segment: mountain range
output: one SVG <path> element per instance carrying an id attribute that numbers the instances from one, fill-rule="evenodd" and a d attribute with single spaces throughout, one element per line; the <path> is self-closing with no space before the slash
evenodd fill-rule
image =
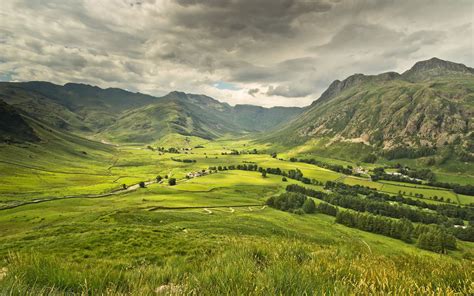
<path id="1" fill-rule="evenodd" d="M 323 94 L 308 107 L 280 107 L 266 108 L 249 105 L 231 106 L 207 96 L 174 91 L 162 97 L 156 97 L 115 88 L 104 89 L 84 84 L 69 83 L 62 86 L 46 82 L 0 82 L 1 117 L 0 130 L 2 141 L 39 141 L 33 130 L 28 124 L 28 118 L 39 120 L 47 126 L 79 135 L 118 142 L 152 143 L 169 134 L 176 134 L 212 139 L 226 135 L 243 135 L 256 134 L 259 140 L 287 146 L 298 146 L 315 139 L 324 139 L 325 146 L 340 143 L 362 143 L 369 148 L 381 151 L 404 147 L 430 147 L 435 149 L 455 145 L 458 152 L 469 158 L 474 153 L 472 120 L 474 112 L 474 69 L 460 64 L 434 58 L 418 62 L 410 69 L 401 74 L 393 72 L 371 75 L 355 74 L 341 81 L 335 80 Z"/>

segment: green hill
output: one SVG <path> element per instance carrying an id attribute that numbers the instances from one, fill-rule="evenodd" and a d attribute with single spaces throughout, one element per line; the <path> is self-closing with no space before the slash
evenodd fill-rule
<path id="1" fill-rule="evenodd" d="M 18 112 L 15 108 L 11 106 L 0 100 L 0 142 L 35 142 L 39 141 L 39 138 L 32 128 Z"/>
<path id="2" fill-rule="evenodd" d="M 270 135 L 266 140 L 293 146 L 301 145 L 309 140 L 326 138 L 325 147 L 346 142 L 348 147 L 353 143 L 363 143 L 368 151 L 390 151 L 402 147 L 415 150 L 427 147 L 434 150 L 442 150 L 447 147 L 454 147 L 461 158 L 472 159 L 473 148 L 472 117 L 474 113 L 474 69 L 462 65 L 435 59 L 420 62 L 401 75 L 397 73 L 387 73 L 371 76 L 356 74 L 342 81 L 335 80 L 326 91 L 300 116 L 281 130 Z"/>
<path id="3" fill-rule="evenodd" d="M 95 137 L 127 142 L 153 142 L 171 133 L 176 133 L 187 136 L 195 136 L 207 139 L 212 139 L 227 134 L 239 135 L 244 133 L 269 130 L 281 123 L 289 121 L 304 109 L 280 107 L 268 108 L 245 105 L 231 106 L 204 95 L 188 94 L 174 91 L 162 97 L 155 97 L 113 88 L 104 89 L 94 86 L 69 83 L 62 86 L 46 82 L 6 83 L 0 83 L 0 98 L 31 116 L 52 127 L 90 137 Z"/>

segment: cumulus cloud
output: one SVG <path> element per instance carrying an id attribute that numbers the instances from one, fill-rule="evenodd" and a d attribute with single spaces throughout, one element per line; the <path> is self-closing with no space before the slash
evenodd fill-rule
<path id="1" fill-rule="evenodd" d="M 246 103 L 266 106 L 281 105 L 309 105 L 334 79 L 342 79 L 354 73 L 374 74 L 385 71 L 404 71 L 415 62 L 435 56 L 473 66 L 473 2 L 469 0 L 448 1 L 438 0 L 402 1 L 346 0 L 124 0 L 47 0 L 11 0 L 3 2 L 0 14 L 0 78 L 13 81 L 46 80 L 57 83 L 82 82 L 107 87 L 120 87 L 160 95 L 175 90 L 197 93 L 204 93 L 232 104 Z M 215 87 L 216 80 L 228 83 L 233 88 Z"/>

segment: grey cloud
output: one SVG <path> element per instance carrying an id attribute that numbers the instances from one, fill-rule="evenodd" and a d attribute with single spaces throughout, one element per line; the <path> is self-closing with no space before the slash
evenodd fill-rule
<path id="1" fill-rule="evenodd" d="M 403 71 L 416 61 L 434 56 L 473 65 L 472 44 L 472 1 L 464 0 L 449 2 L 438 0 L 401 1 L 301 0 L 122 0 L 73 0 L 69 1 L 12 0 L 3 2 L 0 14 L 0 49 L 2 53 L 0 71 L 17 80 L 48 80 L 59 83 L 71 81 L 119 87 L 160 94 L 176 89 L 199 93 L 207 93 L 233 103 L 245 102 L 266 105 L 302 105 L 312 103 L 333 79 L 342 79 L 354 73 L 372 74 L 384 71 Z M 214 81 L 222 81 L 238 85 L 240 90 L 220 90 L 212 87 Z"/>
<path id="2" fill-rule="evenodd" d="M 254 89 L 249 89 L 248 92 L 249 95 L 254 96 L 260 92 L 260 89 L 258 88 L 252 88 Z"/>
<path id="3" fill-rule="evenodd" d="M 280 96 L 290 98 L 305 97 L 313 93 L 315 89 L 314 85 L 310 82 L 302 83 L 296 83 L 291 84 L 282 84 L 275 87 L 269 86 L 266 93 L 269 96 Z"/>

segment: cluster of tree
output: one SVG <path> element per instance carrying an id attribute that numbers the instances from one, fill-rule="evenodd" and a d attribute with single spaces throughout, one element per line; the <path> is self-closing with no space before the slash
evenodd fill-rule
<path id="1" fill-rule="evenodd" d="M 406 206 L 402 206 L 379 201 L 371 200 L 371 199 L 348 195 L 332 194 L 325 197 L 323 200 L 331 204 L 354 210 L 360 212 L 367 212 L 394 218 L 405 218 L 413 222 L 418 222 L 426 224 L 454 224 L 448 217 L 435 213 L 429 212 Z"/>
<path id="2" fill-rule="evenodd" d="M 403 168 L 399 168 L 398 171 L 401 174 L 408 176 L 412 178 L 421 179 L 429 181 L 434 181 L 436 177 L 434 173 L 429 169 L 418 169 Z"/>
<path id="3" fill-rule="evenodd" d="M 317 208 L 317 212 L 336 217 L 335 216 L 337 215 L 338 211 L 338 209 L 332 205 L 325 202 L 322 202 L 318 204 Z"/>
<path id="4" fill-rule="evenodd" d="M 384 180 L 391 181 L 402 182 L 414 184 L 422 184 L 422 181 L 410 178 L 406 176 L 401 175 L 397 175 L 384 173 L 385 174 L 375 175 L 371 175 L 372 182 L 373 181 Z"/>
<path id="5" fill-rule="evenodd" d="M 270 197 L 266 202 L 267 205 L 274 208 L 284 211 L 290 212 L 298 214 L 309 213 L 315 213 L 316 210 L 316 206 L 313 200 L 300 193 L 287 192 L 279 195 Z"/>
<path id="6" fill-rule="evenodd" d="M 466 227 L 454 227 L 450 229 L 450 232 L 457 238 L 461 240 L 466 241 L 474 242 L 474 225 L 473 227 L 471 222 L 470 225 Z"/>
<path id="7" fill-rule="evenodd" d="M 319 191 L 309 188 L 304 187 L 297 184 L 289 184 L 288 186 L 287 184 L 286 191 L 289 192 L 300 193 L 307 196 L 314 197 L 320 199 L 324 199 L 328 194 L 324 192 Z"/>
<path id="8" fill-rule="evenodd" d="M 323 162 L 313 159 L 298 159 L 293 157 L 289 159 L 292 162 L 301 162 L 316 165 L 330 170 L 348 175 L 352 175 L 353 171 L 353 170 L 352 166 L 349 166 L 345 167 L 341 165 L 327 163 Z"/>
<path id="9" fill-rule="evenodd" d="M 442 215 L 460 220 L 467 220 L 469 221 L 474 220 L 474 209 L 468 207 L 464 207 L 446 204 L 433 204 L 424 202 L 417 199 L 405 198 L 400 194 L 396 196 L 391 196 L 391 195 L 379 192 L 375 189 L 358 185 L 351 186 L 343 183 L 328 181 L 325 186 L 326 189 L 343 194 L 349 194 L 354 195 L 361 194 L 372 200 L 401 203 L 416 207 L 429 209 L 437 212 Z M 455 224 L 459 224 L 459 222 L 454 220 Z"/>
<path id="10" fill-rule="evenodd" d="M 435 223 L 433 224 L 454 223 L 459 221 L 451 221 L 444 215 L 432 213 L 409 207 L 397 205 L 393 205 L 387 202 L 391 196 L 384 196 L 377 194 L 374 195 L 372 189 L 358 185 L 354 186 L 332 182 L 326 182 L 326 189 L 332 189 L 335 194 L 327 194 L 313 190 L 297 185 L 288 185 L 286 189 L 290 192 L 298 192 L 312 196 L 334 205 L 355 210 L 361 212 L 368 212 L 394 218 L 405 218 L 413 222 L 419 222 L 427 224 Z M 367 199 L 358 197 L 358 193 L 366 195 Z M 344 190 L 336 190 L 341 187 Z"/>
<path id="11" fill-rule="evenodd" d="M 161 152 L 176 153 L 176 154 L 180 153 L 178 148 L 171 147 L 167 149 L 166 149 L 163 147 L 158 147 L 157 150 Z"/>
<path id="12" fill-rule="evenodd" d="M 222 152 L 221 155 L 240 155 L 240 152 L 237 150 L 233 149 L 229 152 Z"/>
<path id="13" fill-rule="evenodd" d="M 401 219 L 397 220 L 371 214 L 347 211 L 339 211 L 336 216 L 336 222 L 346 226 L 398 239 L 407 242 L 411 242 L 413 238 L 417 238 L 417 247 L 439 253 L 446 253 L 447 251 L 456 249 L 456 238 L 445 229 L 441 227 L 433 225 L 418 225 L 414 226 L 408 219 Z"/>
<path id="14" fill-rule="evenodd" d="M 398 196 L 391 196 L 387 194 L 377 192 L 376 190 L 358 185 L 352 186 L 346 184 L 333 182 L 328 182 L 329 186 L 335 194 L 329 194 L 321 192 L 295 184 L 288 185 L 285 189 L 289 192 L 294 192 L 299 193 L 320 199 L 330 204 L 354 210 L 360 212 L 366 212 L 394 218 L 399 218 L 406 219 L 413 222 L 420 222 L 426 224 L 435 224 L 443 226 L 449 226 L 451 234 L 461 240 L 470 241 L 474 241 L 474 231 L 472 226 L 464 227 L 451 227 L 454 225 L 464 225 L 463 219 L 471 221 L 474 217 L 474 212 L 471 208 L 448 205 L 429 204 L 422 201 L 409 199 Z M 388 202 L 397 202 L 429 209 L 437 212 L 437 214 L 424 211 L 413 208 L 394 205 L 389 204 Z M 357 194 L 363 194 L 367 198 L 360 198 Z M 447 218 L 452 216 L 452 220 Z"/>
<path id="15" fill-rule="evenodd" d="M 375 163 L 377 159 L 377 156 L 375 154 L 371 153 L 372 154 L 369 154 L 362 158 L 362 162 L 369 163 Z"/>
<path id="16" fill-rule="evenodd" d="M 455 193 L 467 195 L 474 196 L 474 185 L 462 185 L 454 183 L 449 183 L 433 181 L 431 182 L 426 183 L 431 186 L 440 187 L 453 190 Z"/>
<path id="17" fill-rule="evenodd" d="M 228 167 L 226 166 L 210 166 L 209 169 L 211 171 L 218 171 L 233 170 L 237 169 L 239 170 L 252 171 L 256 171 L 258 170 L 258 166 L 253 164 L 247 164 L 249 165 L 243 164 L 245 165 L 229 165 Z"/>
<path id="18" fill-rule="evenodd" d="M 229 152 L 223 152 L 220 154 L 225 155 L 234 155 L 251 154 L 258 154 L 258 153 L 257 149 L 247 150 L 238 151 L 238 150 L 233 149 Z"/>
<path id="19" fill-rule="evenodd" d="M 366 195 L 370 193 L 375 191 L 376 193 L 376 189 L 373 189 L 369 187 L 360 185 L 350 185 L 343 183 L 331 181 L 327 181 L 325 184 L 324 188 L 331 191 L 345 194 L 345 193 L 349 194 L 353 193 L 354 194 L 361 194 Z"/>
<path id="20" fill-rule="evenodd" d="M 411 242 L 412 238 L 412 234 L 414 227 L 410 221 L 406 219 L 401 219 L 397 220 L 371 214 L 348 211 L 339 211 L 336 216 L 336 223 L 342 224 L 349 227 L 383 235 L 402 240 L 406 242 Z"/>
<path id="21" fill-rule="evenodd" d="M 170 159 L 177 162 L 190 163 L 196 163 L 196 160 L 190 159 L 182 159 L 176 158 L 172 158 Z"/>
<path id="22" fill-rule="evenodd" d="M 454 236 L 448 232 L 445 228 L 434 225 L 416 225 L 413 232 L 413 235 L 418 238 L 417 245 L 420 248 L 431 251 L 441 253 L 445 253 L 449 250 L 453 250 L 456 249 L 456 240 Z"/>
<path id="23" fill-rule="evenodd" d="M 298 169 L 293 170 L 289 170 L 288 172 L 284 171 L 279 168 L 266 168 L 260 167 L 255 164 L 238 164 L 240 165 L 219 166 L 217 167 L 213 166 L 209 167 L 209 170 L 214 171 L 230 170 L 234 170 L 257 171 L 261 173 L 266 176 L 266 174 L 270 174 L 279 175 L 288 178 L 300 181 L 306 184 L 322 185 L 323 183 L 318 181 L 314 179 L 310 179 L 306 177 L 304 177 L 302 172 Z"/>
<path id="24" fill-rule="evenodd" d="M 435 148 L 427 147 L 414 148 L 408 147 L 403 147 L 399 146 L 401 147 L 396 147 L 389 150 L 387 150 L 382 153 L 384 157 L 388 159 L 388 160 L 397 159 L 407 158 L 412 159 L 429 156 L 433 155 L 437 152 Z"/>

